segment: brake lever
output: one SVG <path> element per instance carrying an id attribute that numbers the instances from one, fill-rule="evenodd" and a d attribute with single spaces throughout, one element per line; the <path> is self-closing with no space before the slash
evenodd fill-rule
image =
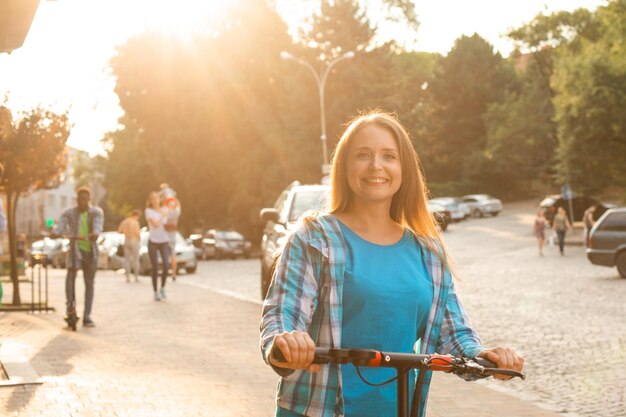
<path id="1" fill-rule="evenodd" d="M 505 375 L 513 377 L 518 377 L 523 380 L 526 380 L 526 375 L 523 373 L 508 369 L 485 367 L 476 362 L 472 360 L 464 360 L 463 362 L 455 365 L 452 371 L 456 375 L 472 374 L 484 376 L 492 376 L 495 374 Z"/>

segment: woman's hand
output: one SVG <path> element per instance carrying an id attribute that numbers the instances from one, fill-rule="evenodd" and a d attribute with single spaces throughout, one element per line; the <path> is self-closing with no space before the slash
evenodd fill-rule
<path id="1" fill-rule="evenodd" d="M 498 368 L 513 370 L 518 372 L 522 371 L 524 363 L 524 358 L 520 356 L 513 350 L 509 348 L 504 348 L 499 347 L 492 349 L 483 351 L 477 355 L 477 356 L 488 360 L 495 363 Z M 492 376 L 496 379 L 505 380 L 511 379 L 511 376 L 501 375 L 496 374 Z"/>
<path id="2" fill-rule="evenodd" d="M 294 369 L 306 369 L 312 372 L 317 372 L 321 369 L 319 364 L 312 364 L 315 352 L 315 345 L 308 333 L 299 331 L 294 331 L 290 332 L 284 332 L 278 335 L 274 338 L 272 347 L 270 351 L 273 352 L 278 349 L 284 355 L 285 362 L 277 360 L 272 353 L 269 358 L 270 363 L 276 367 Z"/>

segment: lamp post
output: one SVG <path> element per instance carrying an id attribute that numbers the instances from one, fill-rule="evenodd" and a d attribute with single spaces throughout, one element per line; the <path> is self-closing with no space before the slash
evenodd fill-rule
<path id="1" fill-rule="evenodd" d="M 353 51 L 349 51 L 329 62 L 321 72 L 319 72 L 308 62 L 303 59 L 295 57 L 288 52 L 283 51 L 279 54 L 282 59 L 295 61 L 308 68 L 312 73 L 317 84 L 319 96 L 320 104 L 321 133 L 320 138 L 322 145 L 323 156 L 322 171 L 322 175 L 329 175 L 330 169 L 328 155 L 326 129 L 324 99 L 324 94 L 325 84 L 331 69 L 334 65 L 343 60 L 354 58 L 355 54 Z"/>

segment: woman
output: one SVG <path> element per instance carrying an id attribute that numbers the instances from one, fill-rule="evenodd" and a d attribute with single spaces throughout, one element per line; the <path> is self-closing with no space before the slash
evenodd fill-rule
<path id="1" fill-rule="evenodd" d="M 537 239 L 539 251 L 539 256 L 543 256 L 542 251 L 545 239 L 546 221 L 544 212 L 541 208 L 538 212 L 536 217 L 534 221 L 533 229 L 533 233 Z"/>
<path id="2" fill-rule="evenodd" d="M 168 215 L 164 227 L 169 236 L 170 254 L 170 261 L 172 272 L 172 277 L 173 281 L 176 281 L 177 267 L 178 266 L 176 256 L 176 243 L 178 232 L 178 223 L 181 212 L 181 206 L 179 200 L 175 197 L 170 197 L 165 200 L 164 204 L 168 209 Z"/>
<path id="3" fill-rule="evenodd" d="M 558 207 L 556 215 L 554 216 L 552 229 L 556 232 L 558 240 L 559 248 L 561 256 L 564 256 L 564 251 L 565 237 L 567 230 L 572 230 L 572 226 L 565 211 L 564 207 Z"/>
<path id="4" fill-rule="evenodd" d="M 276 417 L 312 416 L 329 417 L 341 414 L 347 417 L 386 416 L 396 415 L 396 383 L 373 388 L 361 382 L 353 366 L 312 365 L 315 347 L 355 347 L 412 353 L 417 340 L 420 353 L 449 353 L 473 358 L 479 356 L 497 363 L 499 367 L 522 370 L 524 360 L 509 348 L 485 349 L 469 324 L 455 293 L 448 257 L 436 224 L 427 209 L 427 193 L 419 162 L 406 131 L 397 119 L 389 114 L 375 112 L 354 118 L 341 138 L 333 158 L 331 177 L 331 200 L 329 214 L 307 218 L 288 239 L 280 256 L 264 306 L 261 327 L 261 348 L 264 358 L 281 377 L 278 388 Z M 379 382 L 388 379 L 389 369 L 360 369 L 367 380 Z M 431 374 L 426 375 L 419 412 L 423 417 Z M 287 362 L 278 362 L 270 352 L 279 348 Z"/>
<path id="5" fill-rule="evenodd" d="M 168 234 L 164 228 L 169 212 L 167 207 L 161 207 L 160 202 L 160 195 L 156 192 L 151 192 L 148 197 L 145 212 L 145 217 L 149 227 L 149 234 L 148 249 L 151 265 L 151 271 L 154 294 L 154 300 L 159 301 L 166 298 L 165 285 L 169 266 L 170 244 L 169 246 L 170 239 Z M 162 263 L 161 284 L 160 293 L 158 290 L 158 254 L 160 254 Z"/>

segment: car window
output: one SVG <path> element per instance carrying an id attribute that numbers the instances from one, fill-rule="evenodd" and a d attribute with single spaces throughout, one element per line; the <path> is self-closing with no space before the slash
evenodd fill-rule
<path id="1" fill-rule="evenodd" d="M 617 213 L 612 213 L 607 216 L 602 222 L 599 226 L 599 230 L 608 231 L 626 231 L 626 212 L 619 212 Z"/>
<path id="2" fill-rule="evenodd" d="M 322 210 L 326 208 L 326 189 L 312 189 L 310 190 L 301 190 L 294 195 L 293 201 L 289 217 L 289 221 L 294 222 L 302 214 L 308 210 Z"/>
<path id="3" fill-rule="evenodd" d="M 476 202 L 476 199 L 472 198 L 463 198 L 463 201 L 468 202 Z"/>

